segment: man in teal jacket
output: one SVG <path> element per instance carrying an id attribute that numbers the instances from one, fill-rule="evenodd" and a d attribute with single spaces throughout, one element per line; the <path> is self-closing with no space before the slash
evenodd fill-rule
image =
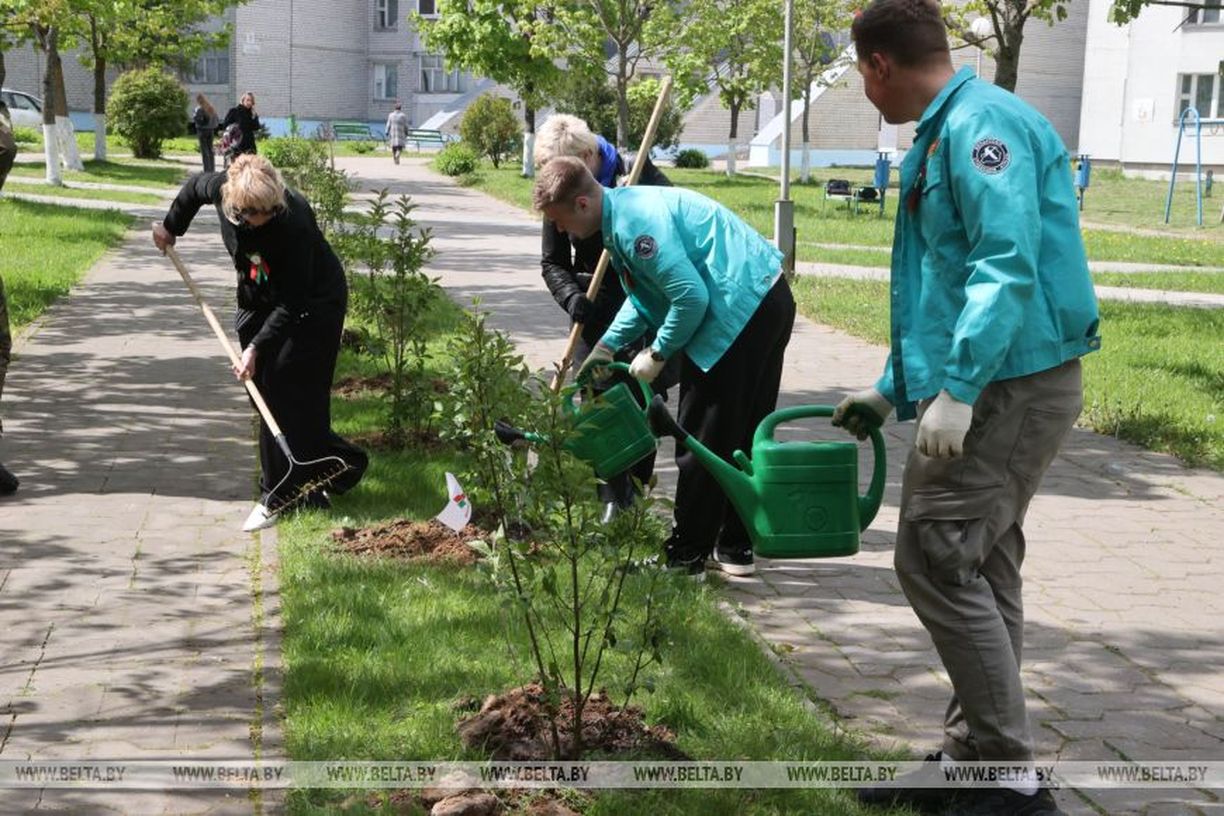
<path id="1" fill-rule="evenodd" d="M 919 122 L 903 164 L 891 273 L 891 352 L 876 387 L 850 396 L 838 406 L 833 421 L 862 436 L 897 407 L 899 419 L 918 418 L 916 442 L 905 467 L 894 565 L 903 591 L 936 646 L 954 688 L 941 751 L 926 768 L 929 774 L 956 760 L 1031 763 L 1033 755 L 1020 672 L 1023 621 L 1020 568 L 1025 550 L 1022 522 L 1038 484 L 1083 406 L 1079 357 L 1099 347 L 1097 309 L 1079 229 L 1077 204 L 1067 152 L 1051 124 L 1018 97 L 976 78 L 969 69 L 954 72 L 939 6 L 927 0 L 874 0 L 851 27 L 867 96 L 890 123 Z M 1034 776 L 1025 776 L 1008 785 L 958 798 L 953 814 L 1058 814 L 1050 791 L 1039 790 Z M 947 790 L 898 786 L 860 790 L 860 798 L 869 803 L 932 806 Z"/>
<path id="2" fill-rule="evenodd" d="M 609 328 L 588 356 L 584 368 L 611 360 L 615 351 L 655 329 L 655 340 L 634 357 L 630 373 L 648 383 L 658 376 L 669 358 L 682 353 L 678 415 L 679 424 L 728 462 L 735 448 L 749 450 L 756 425 L 776 407 L 785 348 L 793 326 L 795 307 L 789 286 L 781 272 L 781 253 L 725 207 L 697 193 L 673 187 L 602 188 L 579 158 L 557 157 L 542 166 L 534 188 L 534 206 L 563 231 L 580 240 L 602 230 L 603 245 L 610 252 L 627 297 Z M 679 451 L 674 530 L 666 548 L 669 567 L 700 576 L 708 558 L 728 574 L 745 575 L 755 570 L 749 538 L 741 522 L 710 474 L 686 451 Z"/>

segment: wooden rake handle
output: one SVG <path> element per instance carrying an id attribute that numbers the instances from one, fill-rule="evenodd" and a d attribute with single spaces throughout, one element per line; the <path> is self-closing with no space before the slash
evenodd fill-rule
<path id="1" fill-rule="evenodd" d="M 175 248 L 171 245 L 166 247 L 165 253 L 170 259 L 181 276 L 227 354 L 235 367 L 240 366 L 241 362 L 239 354 L 214 313 L 203 297 Z M 264 399 L 252 380 L 248 379 L 242 381 L 248 393 L 274 437 L 281 439 L 283 435 Z"/>
<path id="2" fill-rule="evenodd" d="M 658 96 L 639 149 L 625 186 L 633 186 L 637 184 L 652 146 L 672 85 L 672 78 L 666 75 L 662 80 Z M 557 367 L 552 384 L 553 392 L 559 391 L 565 380 L 583 327 L 582 323 L 575 323 L 571 328 L 565 352 Z M 610 261 L 610 255 L 606 247 L 601 253 L 586 294 L 588 300 L 594 301 L 600 288 Z"/>

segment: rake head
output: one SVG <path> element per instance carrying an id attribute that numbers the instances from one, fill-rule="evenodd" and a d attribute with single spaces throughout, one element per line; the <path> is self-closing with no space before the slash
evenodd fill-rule
<path id="1" fill-rule="evenodd" d="M 263 503 L 270 513 L 280 513 L 297 505 L 312 493 L 332 487 L 342 476 L 357 469 L 339 456 L 331 455 L 317 459 L 304 462 L 289 457 L 290 467 L 280 482 L 265 495 Z M 287 489 L 291 485 L 295 486 Z"/>

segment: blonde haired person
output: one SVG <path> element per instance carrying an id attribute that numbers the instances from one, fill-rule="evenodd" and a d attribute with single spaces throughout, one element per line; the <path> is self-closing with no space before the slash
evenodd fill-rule
<path id="1" fill-rule="evenodd" d="M 193 113 L 193 122 L 195 126 L 201 153 L 204 172 L 211 172 L 215 170 L 214 146 L 214 137 L 220 123 L 217 112 L 207 99 L 204 94 L 200 93 L 196 96 L 197 106 Z"/>
<path id="2" fill-rule="evenodd" d="M 568 235 L 546 218 L 542 228 L 542 271 L 545 282 L 557 303 L 573 321 L 584 325 L 574 355 L 575 366 L 580 366 L 619 310 L 625 295 L 613 272 L 609 271 L 593 301 L 585 296 L 603 248 L 599 232 L 582 240 Z M 633 165 L 619 154 L 612 145 L 592 132 L 583 120 L 569 114 L 554 114 L 537 131 L 533 157 L 538 167 L 558 156 L 576 157 L 586 165 L 593 177 L 609 188 Z M 599 485 L 599 495 L 605 506 L 605 520 L 630 504 L 636 495 L 634 481 L 645 484 L 653 472 L 654 454 L 624 473 Z M 639 184 L 655 186 L 670 186 L 670 182 L 647 157 Z M 675 378 L 674 368 L 657 381 L 656 389 L 664 391 Z M 627 362 L 640 345 L 621 351 L 621 361 Z"/>
<path id="3" fill-rule="evenodd" d="M 185 183 L 162 222 L 153 225 L 153 242 L 162 251 L 186 232 L 199 209 L 210 204 L 218 212 L 223 242 L 237 272 L 237 308 L 235 325 L 242 350 L 240 364 L 233 369 L 238 379 L 254 379 L 297 457 L 305 460 L 338 454 L 354 469 L 327 489 L 335 494 L 349 490 L 359 481 L 369 461 L 364 452 L 332 433 L 330 425 L 330 392 L 347 303 L 347 282 L 340 262 L 317 225 L 313 210 L 299 192 L 286 188 L 280 174 L 265 158 L 242 154 L 223 172 L 196 174 Z M 267 510 L 273 498 L 284 499 L 296 494 L 301 484 L 284 484 L 281 497 L 267 493 L 284 478 L 289 466 L 268 428 L 260 422 L 261 498 L 243 526 L 248 531 L 275 524 L 277 516 Z M 331 502 L 325 493 L 310 496 L 307 506 L 326 507 Z"/>
<path id="4" fill-rule="evenodd" d="M 242 95 L 239 104 L 230 109 L 221 124 L 223 131 L 231 125 L 237 124 L 242 137 L 232 151 L 233 155 L 257 152 L 256 135 L 262 125 L 255 111 L 255 95 L 249 91 Z"/>

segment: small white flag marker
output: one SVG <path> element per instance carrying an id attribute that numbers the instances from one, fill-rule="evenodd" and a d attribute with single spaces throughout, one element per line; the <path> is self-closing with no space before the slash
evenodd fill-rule
<path id="1" fill-rule="evenodd" d="M 471 504 L 455 476 L 447 471 L 446 475 L 448 495 L 448 503 L 435 518 L 440 522 L 458 533 L 467 525 L 471 517 L 472 511 Z"/>

